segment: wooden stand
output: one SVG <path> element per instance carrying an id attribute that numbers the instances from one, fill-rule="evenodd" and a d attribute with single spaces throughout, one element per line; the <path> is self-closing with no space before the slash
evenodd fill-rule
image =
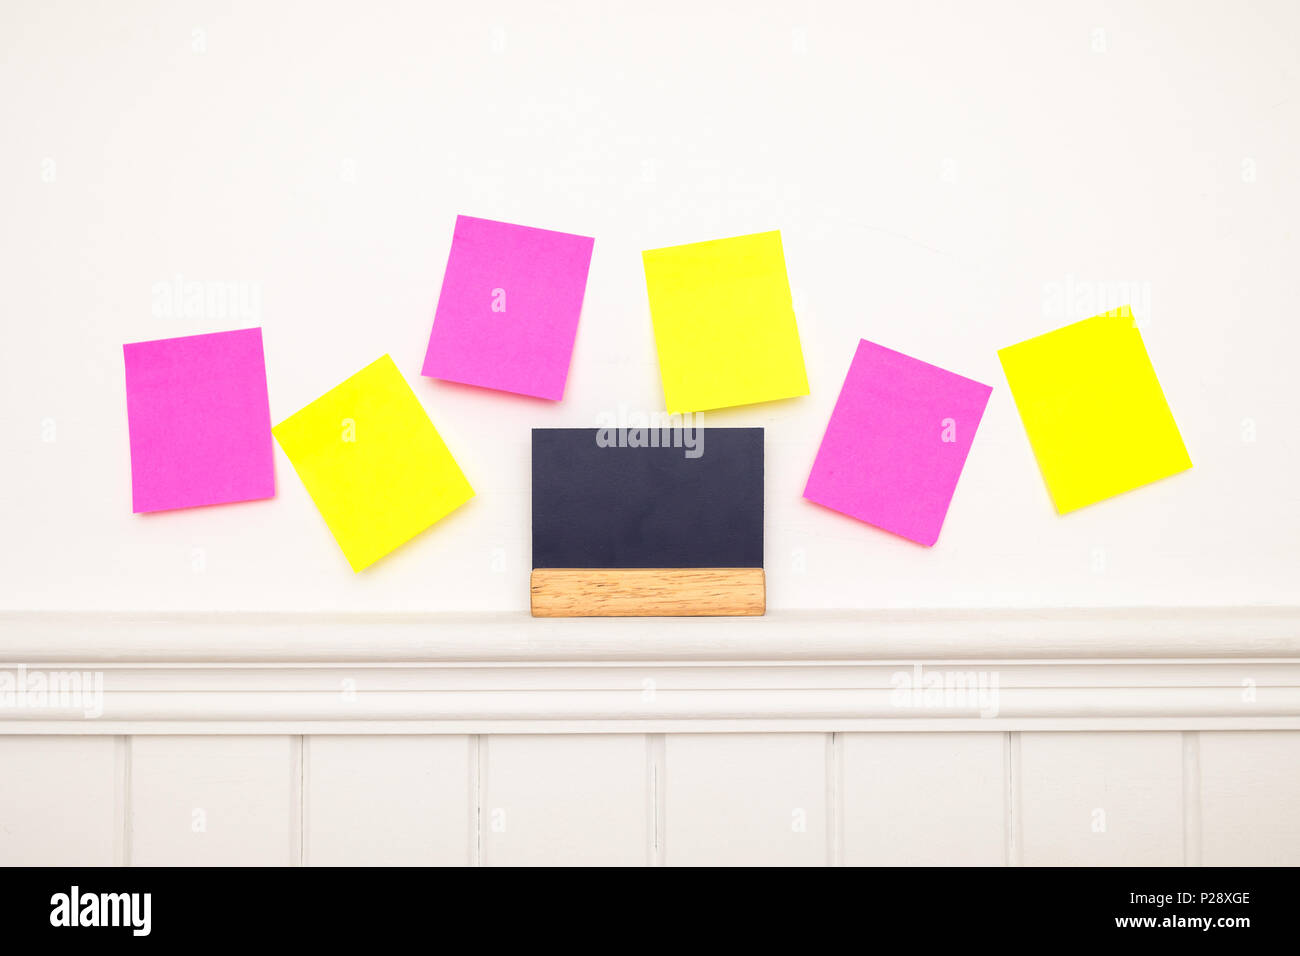
<path id="1" fill-rule="evenodd" d="M 534 617 L 643 616 L 756 616 L 765 614 L 765 574 L 763 568 L 670 568 L 664 569 L 538 568 L 531 573 L 531 610 Z"/>

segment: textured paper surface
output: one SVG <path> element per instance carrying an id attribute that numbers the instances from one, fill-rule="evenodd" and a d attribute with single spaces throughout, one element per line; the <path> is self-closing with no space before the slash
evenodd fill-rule
<path id="1" fill-rule="evenodd" d="M 992 388 L 866 340 L 860 340 L 803 493 L 805 498 L 930 547 L 937 539 Z"/>
<path id="2" fill-rule="evenodd" d="M 686 413 L 806 395 L 809 390 L 779 232 L 770 232 L 644 251 L 643 262 L 667 411 Z"/>
<path id="3" fill-rule="evenodd" d="M 554 400 L 563 396 L 595 239 L 588 237 L 458 215 L 422 372 L 425 376 Z"/>
<path id="4" fill-rule="evenodd" d="M 1001 349 L 998 354 L 1013 396 L 1056 510 L 1063 514 L 1190 468 L 1191 462 L 1128 306 Z"/>
<path id="5" fill-rule="evenodd" d="M 274 471 L 267 387 L 261 328 L 247 329 L 127 344 L 123 345 L 132 476 L 133 511 L 137 513 L 267 498 L 275 495 Z"/>
<path id="6" fill-rule="evenodd" d="M 289 458 L 354 571 L 362 570 L 473 497 L 474 493 L 428 416 L 389 356 L 384 356 L 278 425 L 272 431 Z"/>

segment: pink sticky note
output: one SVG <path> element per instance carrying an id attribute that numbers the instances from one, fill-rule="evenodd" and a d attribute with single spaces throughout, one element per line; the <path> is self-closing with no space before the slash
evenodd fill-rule
<path id="1" fill-rule="evenodd" d="M 424 376 L 555 400 L 563 396 L 594 243 L 593 238 L 458 215 L 451 248 L 422 371 Z"/>
<path id="2" fill-rule="evenodd" d="M 134 513 L 140 513 L 273 497 L 275 492 L 271 429 L 261 328 L 240 330 L 125 344 L 124 351 Z"/>
<path id="3" fill-rule="evenodd" d="M 803 495 L 808 499 L 929 547 L 935 543 L 991 391 L 991 387 L 861 339 L 838 398 Z"/>

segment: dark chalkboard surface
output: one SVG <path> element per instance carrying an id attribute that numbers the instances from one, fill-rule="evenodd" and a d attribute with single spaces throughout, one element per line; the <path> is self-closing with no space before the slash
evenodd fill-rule
<path id="1" fill-rule="evenodd" d="M 587 428 L 532 430 L 532 528 L 534 568 L 761 568 L 763 564 L 763 428 L 706 428 L 686 430 L 686 445 L 698 440 L 697 448 L 681 447 L 683 435 L 664 430 L 653 436 L 661 447 L 627 447 L 645 441 L 649 431 Z"/>

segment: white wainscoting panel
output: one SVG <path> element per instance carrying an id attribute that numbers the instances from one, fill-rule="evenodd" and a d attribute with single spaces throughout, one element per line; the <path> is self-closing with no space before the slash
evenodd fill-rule
<path id="1" fill-rule="evenodd" d="M 828 823 L 826 809 L 827 734 L 745 734 L 711 735 L 666 735 L 663 778 L 665 838 L 663 860 L 667 865 L 822 865 L 828 862 Z"/>
<path id="2" fill-rule="evenodd" d="M 351 864 L 882 865 L 1300 865 L 1300 731 L 1175 732 L 567 734 L 504 735 L 142 736 L 0 735 L 0 865 L 347 865 Z"/>
<path id="3" fill-rule="evenodd" d="M 0 864 L 509 865 L 582 864 L 649 865 L 1189 865 L 1234 863 L 1300 865 L 1300 609 L 1272 608 L 1005 611 L 779 612 L 718 627 L 702 620 L 535 621 L 520 615 L 0 614 Z M 23 685 L 92 693 L 15 693 Z"/>
<path id="4" fill-rule="evenodd" d="M 848 865 L 1003 865 L 1007 856 L 1008 777 L 1003 757 L 1007 735 L 998 733 L 936 734 L 838 734 L 843 830 L 843 862 Z"/>
<path id="5" fill-rule="evenodd" d="M 472 782 L 470 776 L 472 738 L 464 736 L 370 735 L 304 737 L 304 862 L 310 865 L 464 865 L 470 862 L 475 829 Z"/>
<path id="6" fill-rule="evenodd" d="M 113 865 L 120 860 L 123 830 L 119 822 L 123 794 L 117 769 L 118 753 L 125 745 L 121 738 L 78 736 L 56 737 L 0 736 L 0 865 Z"/>
<path id="7" fill-rule="evenodd" d="M 1234 731 L 1199 734 L 1201 862 L 1205 865 L 1300 866 L 1300 732 L 1279 731 L 1248 733 Z"/>
<path id="8" fill-rule="evenodd" d="M 1182 734 L 1176 733 L 1098 733 L 1092 734 L 1022 733 L 1013 742 L 1013 766 L 1017 744 L 1020 756 L 1012 774 L 1018 779 L 1019 822 L 1024 865 L 1130 865 L 1175 866 L 1184 863 L 1183 778 Z"/>
<path id="9" fill-rule="evenodd" d="M 551 865 L 556 864 L 645 865 L 652 810 L 647 796 L 648 742 L 644 735 L 506 735 L 480 739 L 482 860 L 490 865 Z"/>
<path id="10" fill-rule="evenodd" d="M 133 738 L 130 748 L 130 863 L 140 865 L 288 865 L 300 862 L 300 759 L 298 738 L 279 736 L 144 736 Z"/>

